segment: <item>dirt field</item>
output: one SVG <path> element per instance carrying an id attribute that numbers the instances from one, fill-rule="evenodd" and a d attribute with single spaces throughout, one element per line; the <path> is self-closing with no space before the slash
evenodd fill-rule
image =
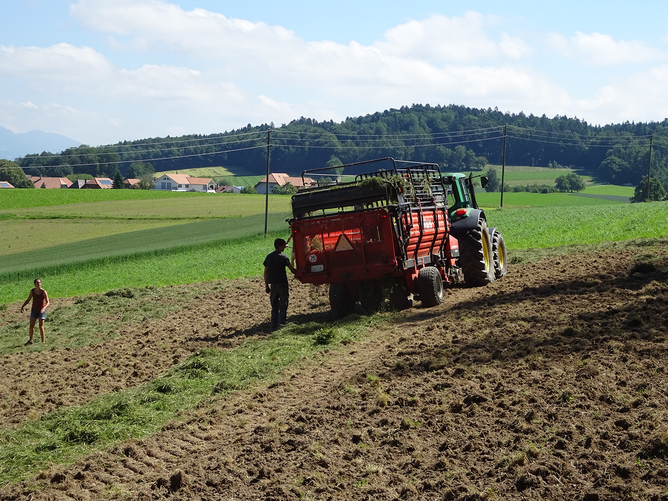
<path id="1" fill-rule="evenodd" d="M 627 499 L 668 500 L 668 342 L 668 244 L 612 252 L 554 257 L 537 263 L 509 265 L 509 275 L 486 288 L 449 290 L 443 305 L 425 310 L 417 306 L 367 335 L 365 341 L 323 354 L 319 363 L 288 371 L 278 383 L 230 395 L 223 405 L 201 407 L 146 440 L 125 443 L 67 466 L 54 466 L 34 479 L 0 488 L 0 500 L 86 500 L 109 499 L 147 500 L 354 499 L 476 500 L 481 499 L 614 500 Z M 97 394 L 132 387 L 160 373 L 202 347 L 229 348 L 267 332 L 268 301 L 258 280 L 241 280 L 220 290 L 206 283 L 197 298 L 169 316 L 124 330 L 118 339 L 77 350 L 18 354 L 1 358 L 0 387 L 4 403 L 0 410 L 3 426 L 14 426 L 57 408 L 85 403 Z M 326 289 L 315 296 L 310 288 L 294 284 L 291 302 L 291 321 L 327 319 Z M 18 314 L 14 304 L 0 317 L 3 321 Z M 82 367 L 78 360 L 92 361 Z"/>

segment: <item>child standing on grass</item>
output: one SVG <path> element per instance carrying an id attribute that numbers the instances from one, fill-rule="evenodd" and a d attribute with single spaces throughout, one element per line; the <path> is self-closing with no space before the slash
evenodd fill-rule
<path id="1" fill-rule="evenodd" d="M 47 291 L 41 288 L 41 279 L 35 279 L 34 282 L 35 288 L 32 288 L 27 299 L 21 307 L 21 313 L 32 298 L 32 303 L 30 316 L 29 339 L 26 345 L 31 345 L 33 342 L 34 327 L 37 320 L 39 319 L 39 326 L 42 342 L 45 343 L 45 331 L 44 326 L 46 311 L 46 309 L 50 304 Z"/>

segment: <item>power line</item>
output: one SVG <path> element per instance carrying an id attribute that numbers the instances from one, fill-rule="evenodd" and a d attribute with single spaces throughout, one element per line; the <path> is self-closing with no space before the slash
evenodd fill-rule
<path id="1" fill-rule="evenodd" d="M 272 147 L 286 149 L 329 149 L 334 151 L 403 148 L 417 148 L 459 145 L 492 141 L 506 138 L 544 144 L 550 144 L 568 147 L 589 148 L 643 147 L 649 136 L 589 137 L 583 138 L 574 133 L 554 131 L 544 131 L 513 126 L 508 126 L 508 133 L 504 136 L 504 127 L 491 127 L 457 131 L 447 131 L 432 133 L 377 134 L 359 135 L 310 132 L 272 130 Z M 264 148 L 264 137 L 270 131 L 256 131 L 254 132 L 216 137 L 217 142 L 212 143 L 210 138 L 203 138 L 174 141 L 184 143 L 199 141 L 197 145 L 183 146 L 179 149 L 229 146 L 242 144 L 262 139 L 263 143 L 245 147 L 171 156 L 145 157 L 144 154 L 173 150 L 172 146 L 168 148 L 146 150 L 144 146 L 170 144 L 172 142 L 137 143 L 113 146 L 113 148 L 125 148 L 129 150 L 120 152 L 94 151 L 77 154 L 30 156 L 23 158 L 29 160 L 51 158 L 63 158 L 112 155 L 143 155 L 138 158 L 125 158 L 118 160 L 83 163 L 67 163 L 52 165 L 29 165 L 21 168 L 46 169 L 65 167 L 84 167 L 100 165 L 116 165 L 138 161 L 145 162 L 171 160 L 225 154 Z M 229 142 L 229 137 L 247 138 Z M 661 143 L 660 139 L 668 139 L 657 136 L 654 143 Z M 346 145 L 351 141 L 354 145 Z"/>
<path id="2" fill-rule="evenodd" d="M 252 147 L 233 149 L 235 150 L 224 150 L 212 152 L 176 156 L 157 158 L 151 158 L 146 160 L 156 161 L 178 159 L 220 154 L 259 149 L 264 146 L 252 146 Z M 21 167 L 23 169 L 51 168 L 66 167 L 68 166 L 73 167 L 81 167 L 103 165 L 114 165 L 132 162 L 132 160 L 121 160 L 119 161 L 110 161 L 108 162 L 104 161 L 91 163 L 75 164 L 47 165 L 36 165 Z"/>
<path id="3" fill-rule="evenodd" d="M 92 147 L 88 146 L 80 146 L 76 148 L 89 148 L 94 151 L 66 154 L 35 155 L 33 156 L 28 155 L 22 158 L 34 159 L 70 157 L 79 157 L 89 155 L 100 155 L 118 153 L 105 151 L 100 152 L 95 150 L 114 148 L 130 148 L 127 150 L 121 151 L 121 153 L 133 153 L 132 148 L 136 148 L 139 152 L 151 151 L 149 152 L 162 151 L 166 151 L 174 149 L 174 147 L 161 148 L 148 150 L 144 147 L 148 145 L 158 145 L 169 144 L 165 142 L 157 142 L 153 143 L 136 143 L 125 145 L 116 145 Z M 180 146 L 181 149 L 187 148 L 213 146 L 241 143 L 260 139 L 264 139 L 264 133 L 252 133 L 258 137 L 231 141 L 207 142 L 189 146 Z M 185 140 L 180 142 L 205 141 L 208 139 L 194 139 L 192 140 Z M 226 136 L 222 139 L 229 137 L 239 137 L 247 134 L 242 134 L 233 136 Z"/>

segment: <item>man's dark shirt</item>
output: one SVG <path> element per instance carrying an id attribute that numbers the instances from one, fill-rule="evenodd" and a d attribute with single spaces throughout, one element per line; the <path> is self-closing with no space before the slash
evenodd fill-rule
<path id="1" fill-rule="evenodd" d="M 288 256 L 276 250 L 266 257 L 263 264 L 267 268 L 268 276 L 267 282 L 270 284 L 288 284 L 286 269 L 290 263 Z"/>

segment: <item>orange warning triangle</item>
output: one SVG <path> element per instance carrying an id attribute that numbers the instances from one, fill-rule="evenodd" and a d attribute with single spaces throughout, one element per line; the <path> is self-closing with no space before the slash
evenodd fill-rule
<path id="1" fill-rule="evenodd" d="M 341 251 L 352 250 L 353 248 L 350 242 L 346 236 L 345 234 L 341 234 L 337 242 L 337 244 L 335 248 L 336 251 Z"/>

